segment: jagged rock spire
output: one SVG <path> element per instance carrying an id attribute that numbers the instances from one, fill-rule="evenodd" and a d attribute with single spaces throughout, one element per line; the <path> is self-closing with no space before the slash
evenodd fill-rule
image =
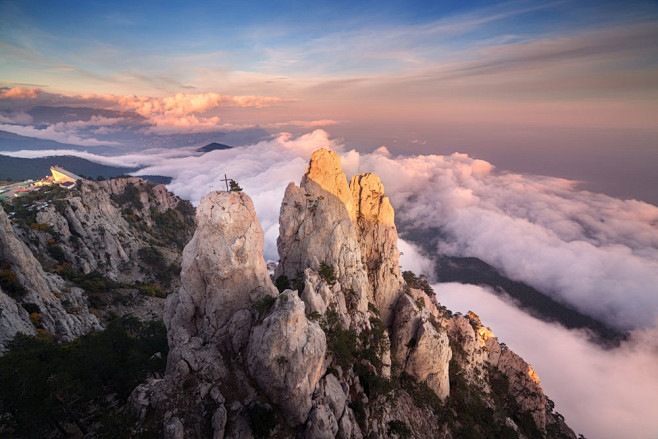
<path id="1" fill-rule="evenodd" d="M 339 155 L 322 148 L 314 153 L 299 188 L 293 182 L 287 187 L 280 212 L 280 233 L 277 242 L 280 260 L 274 277 L 285 275 L 290 280 L 295 279 L 306 282 L 300 292 L 309 313 L 315 311 L 323 315 L 329 305 L 337 311 L 344 326 L 367 325 L 367 303 L 371 292 L 358 240 L 357 230 L 354 221 L 356 217 L 351 193 L 345 175 L 341 169 Z"/>
<path id="2" fill-rule="evenodd" d="M 355 222 L 356 214 L 352 193 L 348 185 L 346 177 L 342 170 L 340 158 L 334 151 L 330 151 L 326 149 L 319 149 L 314 152 L 311 157 L 305 174 L 302 179 L 300 186 L 305 189 L 311 190 L 314 185 L 318 185 L 323 190 L 339 199 L 344 205 L 351 220 Z"/>
<path id="3" fill-rule="evenodd" d="M 394 221 L 394 211 L 378 176 L 371 173 L 365 173 L 352 177 L 350 184 L 352 197 L 357 208 L 356 223 L 359 234 L 361 252 L 367 268 L 368 276 L 372 289 L 374 302 L 381 314 L 382 319 L 389 327 L 392 322 L 392 312 L 398 297 L 402 291 L 404 283 L 400 272 L 397 230 Z"/>
<path id="4" fill-rule="evenodd" d="M 263 256 L 264 236 L 251 199 L 243 192 L 213 192 L 202 199 L 196 213 L 197 229 L 192 239 L 184 249 L 181 275 L 182 287 L 167 301 L 164 319 L 167 326 L 170 349 L 168 371 L 176 367 L 189 349 L 197 349 L 201 346 L 218 344 L 219 340 L 228 335 L 246 340 L 250 326 L 253 304 L 267 295 L 274 296 L 277 292 L 269 277 Z M 234 333 L 238 319 L 245 332 L 242 336 Z"/>

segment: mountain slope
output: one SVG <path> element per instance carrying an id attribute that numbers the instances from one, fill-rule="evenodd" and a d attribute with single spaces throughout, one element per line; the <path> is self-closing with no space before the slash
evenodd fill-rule
<path id="1" fill-rule="evenodd" d="M 158 319 L 162 306 L 143 299 L 139 294 L 164 296 L 177 282 L 182 247 L 189 237 L 194 226 L 192 206 L 167 192 L 164 186 L 148 183 L 136 177 L 99 182 L 81 181 L 76 189 L 68 191 L 53 185 L 12 200 L 2 203 L 0 237 L 4 244 L 0 252 L 3 273 L 0 294 L 6 306 L 2 308 L 4 319 L 13 316 L 1 331 L 6 334 L 15 333 L 19 321 L 32 330 L 19 332 L 35 333 L 41 330 L 44 337 L 68 340 L 94 329 L 100 329 L 103 321 L 114 312 L 124 313 L 131 311 L 146 318 L 153 312 Z"/>
<path id="2" fill-rule="evenodd" d="M 165 316 L 170 349 L 166 375 L 137 387 L 129 401 L 139 421 L 135 434 L 171 437 L 294 437 L 317 438 L 407 437 L 422 438 L 489 437 L 576 438 L 541 389 L 536 373 L 525 361 L 501 344 L 475 315 L 454 315 L 430 298 L 432 292 L 419 290 L 405 284 L 397 266 L 379 270 L 398 257 L 397 249 L 386 244 L 396 231 L 391 211 L 379 180 L 362 173 L 348 185 L 337 154 L 322 149 L 314 153 L 300 185 L 289 184 L 282 203 L 278 246 L 281 259 L 275 277 L 278 293 L 268 276 L 262 255 L 263 235 L 251 201 L 244 193 L 216 192 L 203 198 L 197 210 L 198 229 L 184 251 L 180 289 L 167 301 Z"/>

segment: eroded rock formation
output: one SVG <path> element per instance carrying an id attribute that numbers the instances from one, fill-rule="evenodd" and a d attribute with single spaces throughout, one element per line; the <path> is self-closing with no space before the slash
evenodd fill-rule
<path id="1" fill-rule="evenodd" d="M 373 291 L 373 300 L 380 312 L 382 320 L 389 326 L 392 322 L 392 309 L 403 287 L 404 282 L 400 273 L 397 229 L 394 222 L 394 211 L 387 196 L 385 195 L 384 188 L 378 176 L 371 173 L 365 173 L 352 177 L 350 184 L 353 200 L 356 205 L 356 222 L 359 234 L 361 252 L 366 264 L 369 281 Z"/>
<path id="2" fill-rule="evenodd" d="M 30 250 L 15 234 L 5 212 L 0 208 L 0 260 L 3 264 L 2 271 L 3 281 L 8 283 L 7 287 L 13 287 L 14 293 L 10 296 L 8 291 L 0 291 L 0 311 L 2 315 L 0 322 L 0 352 L 4 349 L 5 344 L 19 331 L 30 335 L 36 333 L 35 325 L 65 340 L 69 340 L 101 327 L 97 317 L 89 313 L 86 302 L 79 287 L 65 290 L 62 279 L 45 272 Z M 32 318 L 25 309 L 21 304 L 31 304 Z M 65 309 L 62 298 L 67 300 L 69 310 Z"/>
<path id="3" fill-rule="evenodd" d="M 270 280 L 262 255 L 264 242 L 263 233 L 255 213 L 253 204 L 246 194 L 239 192 L 215 192 L 203 198 L 197 210 L 197 229 L 192 239 L 184 249 L 181 275 L 182 287 L 174 294 L 168 297 L 164 320 L 167 327 L 170 349 L 168 370 L 176 369 L 190 351 L 198 351 L 199 347 L 212 346 L 240 328 L 245 328 L 245 334 L 233 333 L 239 344 L 247 339 L 251 321 L 250 311 L 255 303 L 267 296 L 275 296 L 276 290 Z"/>
<path id="4" fill-rule="evenodd" d="M 101 182 L 81 180 L 76 188 L 68 191 L 55 186 L 47 186 L 29 195 L 4 202 L 0 214 L 0 262 L 2 274 L 3 297 L 0 306 L 0 352 L 15 333 L 35 334 L 38 330 L 41 336 L 67 341 L 93 330 L 100 329 L 104 316 L 131 314 L 143 320 L 158 319 L 163 315 L 164 299 L 144 297 L 133 287 L 145 285 L 157 286 L 162 297 L 178 280 L 177 270 L 183 243 L 190 239 L 193 228 L 193 207 L 167 191 L 164 185 L 156 185 L 137 178 L 120 178 Z M 111 292 L 106 291 L 107 284 L 113 284 Z"/>
<path id="5" fill-rule="evenodd" d="M 197 231 L 184 250 L 181 288 L 168 299 L 165 315 L 171 349 L 166 376 L 138 387 L 131 397 L 132 407 L 141 420 L 139 434 L 154 428 L 166 437 L 227 437 L 382 438 L 386 437 L 451 438 L 478 434 L 483 437 L 576 437 L 548 405 L 532 367 L 498 343 L 493 334 L 473 316 L 452 315 L 427 292 L 406 286 L 400 276 L 394 213 L 378 177 L 368 173 L 353 178 L 349 187 L 337 155 L 329 150 L 315 151 L 299 187 L 289 184 L 281 207 L 279 249 L 281 260 L 275 272 L 276 291 L 262 259 L 263 236 L 250 199 L 242 193 L 214 193 L 204 198 L 197 210 Z"/>

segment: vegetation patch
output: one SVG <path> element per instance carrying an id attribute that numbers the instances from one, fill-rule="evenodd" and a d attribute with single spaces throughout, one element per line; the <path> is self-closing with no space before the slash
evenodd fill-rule
<path id="1" fill-rule="evenodd" d="M 0 263 L 0 286 L 4 292 L 14 299 L 19 299 L 27 294 L 27 289 L 23 285 L 18 282 L 16 274 L 11 268 L 13 268 L 9 262 L 2 260 Z"/>
<path id="2" fill-rule="evenodd" d="M 155 238 L 166 244 L 171 243 L 175 243 L 177 248 L 182 250 L 187 243 L 194 228 L 194 221 L 193 216 L 182 214 L 179 210 L 171 209 L 161 212 L 154 208 L 151 208 L 151 216 L 155 224 L 151 233 Z M 183 202 L 178 204 L 184 204 Z"/>
<path id="3" fill-rule="evenodd" d="M 337 280 L 335 276 L 333 267 L 329 265 L 322 261 L 319 268 L 318 273 L 321 279 L 322 279 L 328 284 L 333 285 Z"/>
<path id="4" fill-rule="evenodd" d="M 49 437 L 76 424 L 80 435 L 86 435 L 93 427 L 95 437 L 128 437 L 130 424 L 123 408 L 132 390 L 150 374 L 163 374 L 168 350 L 165 326 L 160 322 L 141 323 L 133 318 L 123 318 L 111 322 L 105 331 L 88 334 L 70 343 L 57 344 L 52 341 L 18 334 L 8 346 L 9 350 L 0 359 L 0 403 L 7 414 L 6 423 L 11 437 Z"/>
<path id="5" fill-rule="evenodd" d="M 266 295 L 260 300 L 255 304 L 255 308 L 261 318 L 265 316 L 270 310 L 276 301 L 276 298 L 271 296 Z"/>
<path id="6" fill-rule="evenodd" d="M 139 210 L 143 209 L 143 204 L 141 201 L 139 188 L 135 186 L 133 182 L 129 182 L 126 186 L 124 190 L 121 194 L 112 194 L 111 199 L 120 205 L 129 205 L 134 207 Z"/>
<path id="7" fill-rule="evenodd" d="M 286 290 L 287 289 L 291 289 L 291 286 L 289 278 L 285 275 L 281 275 L 276 278 L 275 283 L 276 288 L 277 288 L 280 293 Z"/>
<path id="8" fill-rule="evenodd" d="M 401 439 L 405 439 L 411 437 L 412 433 L 410 429 L 406 423 L 402 421 L 398 420 L 388 421 L 388 431 L 389 435 L 397 435 Z"/>
<path id="9" fill-rule="evenodd" d="M 420 276 L 416 276 L 416 274 L 411 271 L 404 271 L 402 274 L 408 288 L 412 288 L 419 289 L 423 291 L 430 297 L 435 297 L 436 295 L 434 291 L 430 285 L 426 276 L 422 274 Z"/>

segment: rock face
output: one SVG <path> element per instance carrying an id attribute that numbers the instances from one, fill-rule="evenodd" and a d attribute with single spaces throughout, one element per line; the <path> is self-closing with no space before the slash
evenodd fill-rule
<path id="1" fill-rule="evenodd" d="M 252 201 L 243 192 L 214 192 L 202 199 L 197 211 L 197 229 L 193 237 L 184 250 L 181 277 L 182 285 L 178 292 L 168 297 L 164 319 L 167 328 L 170 350 L 168 361 L 168 371 L 172 371 L 182 366 L 186 367 L 185 358 L 189 352 L 207 346 L 214 348 L 218 340 L 226 338 L 230 332 L 236 330 L 236 324 L 248 330 L 251 325 L 250 311 L 255 303 L 267 296 L 275 296 L 277 292 L 270 280 L 263 256 L 263 233 L 255 213 Z"/>
<path id="2" fill-rule="evenodd" d="M 289 279 L 304 279 L 306 283 L 302 295 L 308 310 L 323 314 L 329 305 L 337 310 L 343 324 L 347 326 L 353 323 L 368 326 L 357 317 L 367 312 L 367 303 L 371 302 L 378 309 L 385 324 L 390 325 L 392 309 L 403 287 L 403 282 L 399 268 L 399 255 L 393 209 L 378 177 L 373 174 L 364 174 L 353 177 L 349 186 L 346 177 L 341 168 L 340 159 L 335 152 L 321 149 L 313 153 L 300 187 L 291 183 L 286 190 L 280 213 L 280 234 L 277 242 L 280 258 L 280 262 L 275 273 L 275 278 L 284 275 Z M 316 279 L 322 267 L 329 268 L 336 279 L 335 284 L 326 278 Z"/>
<path id="3" fill-rule="evenodd" d="M 452 353 L 446 331 L 438 322 L 422 301 L 417 301 L 409 294 L 405 294 L 398 300 L 392 332 L 392 342 L 396 360 L 406 372 L 418 380 L 427 384 L 443 402 L 448 397 L 450 389 L 449 376 L 449 363 L 452 357 Z M 423 291 L 415 290 L 414 294 L 418 297 Z M 419 308 L 418 303 L 423 303 Z"/>
<path id="4" fill-rule="evenodd" d="M 361 252 L 366 264 L 369 281 L 372 286 L 374 302 L 381 314 L 382 320 L 389 326 L 392 322 L 392 309 L 403 287 L 404 282 L 400 273 L 397 229 L 394 222 L 394 211 L 387 196 L 385 195 L 384 188 L 378 176 L 371 173 L 365 173 L 352 177 L 350 184 L 353 199 L 356 204 L 356 223 L 359 231 Z"/>
<path id="5" fill-rule="evenodd" d="M 341 170 L 339 157 L 333 152 L 322 149 L 314 152 L 300 187 L 292 183 L 287 187 L 280 212 L 280 235 L 277 242 L 280 258 L 274 277 L 285 276 L 289 279 L 304 279 L 306 283 L 301 297 L 306 301 L 309 312 L 322 311 L 330 306 L 338 312 L 341 320 L 345 326 L 363 326 L 368 324 L 363 317 L 367 312 L 368 296 L 372 294 L 365 269 L 354 222 L 356 216 L 351 194 L 345 175 Z"/>
<path id="6" fill-rule="evenodd" d="M 190 239 L 193 228 L 193 209 L 190 204 L 169 193 L 163 185 L 156 185 L 137 178 L 119 178 L 100 182 L 82 181 L 79 192 L 60 199 L 39 210 L 36 216 L 36 223 L 47 225 L 61 237 L 58 244 L 72 268 L 83 273 L 98 271 L 113 279 L 125 282 L 144 280 L 144 271 L 149 271 L 149 262 L 139 250 L 155 246 L 168 263 L 178 261 L 184 244 Z M 45 241 L 45 236 L 38 235 L 38 239 Z M 41 247 L 47 247 L 44 242 Z"/>
<path id="7" fill-rule="evenodd" d="M 17 238 L 5 212 L 0 209 L 0 260 L 3 264 L 2 275 L 6 291 L 0 292 L 0 330 L 0 353 L 4 350 L 6 344 L 18 331 L 29 335 L 36 334 L 35 326 L 68 341 L 93 329 L 100 329 L 100 323 L 94 314 L 90 314 L 80 289 L 74 288 L 64 292 L 64 282 L 56 276 L 44 272 L 39 262 L 25 244 Z M 28 314 L 20 304 L 30 304 L 32 315 Z M 70 311 L 65 308 L 61 298 L 66 300 Z M 13 289 L 13 295 L 9 295 L 9 288 Z"/>
<path id="8" fill-rule="evenodd" d="M 102 328 L 99 319 L 105 315 L 130 313 L 142 319 L 161 318 L 164 299 L 145 299 L 134 289 L 115 289 L 111 293 L 94 291 L 89 279 L 96 280 L 101 278 L 130 285 L 136 282 L 157 285 L 163 293 L 179 280 L 175 268 L 180 260 L 182 249 L 175 240 L 186 242 L 191 236 L 193 221 L 191 205 L 168 192 L 163 185 L 155 185 L 136 178 L 120 178 L 101 182 L 81 181 L 77 188 L 68 191 L 55 186 L 45 187 L 28 195 L 6 203 L 0 213 L 0 262 L 6 281 L 0 310 L 4 316 L 0 322 L 11 322 L 0 338 L 0 352 L 17 331 L 33 335 L 38 330 L 42 335 L 64 340 L 70 340 L 91 330 Z M 15 304 L 29 309 L 29 315 L 21 311 Z M 5 209 L 11 213 L 11 221 L 6 214 Z"/>
<path id="9" fill-rule="evenodd" d="M 203 199 L 197 211 L 197 230 L 183 252 L 182 287 L 167 300 L 165 317 L 170 349 L 166 377 L 139 386 L 131 397 L 132 408 L 141 420 L 136 434 L 155 433 L 173 438 L 184 437 L 374 438 L 395 437 L 433 438 L 480 437 L 576 437 L 549 407 L 532 367 L 498 343 L 492 332 L 483 326 L 475 314 L 453 315 L 436 302 L 430 287 L 419 290 L 406 285 L 400 277 L 393 210 L 378 178 L 370 173 L 354 177 L 349 187 L 337 154 L 326 150 L 315 151 L 300 186 L 289 184 L 281 207 L 279 249 L 281 260 L 274 273 L 280 295 L 269 278 L 262 256 L 263 236 L 250 199 L 243 193 L 213 193 Z"/>
<path id="10" fill-rule="evenodd" d="M 324 372 L 326 345 L 325 335 L 317 323 L 307 319 L 304 305 L 295 291 L 287 291 L 280 295 L 270 279 L 263 256 L 263 233 L 249 197 L 242 192 L 215 192 L 203 198 L 197 210 L 197 231 L 184 249 L 180 289 L 167 300 L 165 316 L 170 349 L 166 377 L 138 387 L 130 398 L 133 409 L 144 421 L 150 418 L 162 419 L 157 424 L 176 432 L 182 430 L 185 437 L 249 437 L 254 422 L 252 410 L 268 410 L 270 400 L 280 408 L 286 426 L 292 428 L 306 422 L 312 407 L 312 396 L 318 381 Z M 211 425 L 213 431 L 199 432 L 198 425 Z"/>
<path id="11" fill-rule="evenodd" d="M 299 299 L 295 291 L 287 290 L 278 297 L 271 313 L 252 331 L 249 342 L 247 364 L 249 372 L 266 395 L 281 408 L 289 425 L 294 426 L 304 423 L 311 409 L 311 397 L 318 381 L 324 372 L 324 359 L 326 351 L 325 335 L 316 322 L 307 321 L 304 303 Z"/>
<path id="12" fill-rule="evenodd" d="M 17 333 L 22 333 L 28 335 L 36 335 L 36 330 L 30 320 L 29 315 L 25 309 L 19 305 L 16 301 L 6 294 L 0 288 L 0 309 L 2 309 L 2 313 L 0 313 L 0 354 L 2 354 L 6 345 L 14 338 Z"/>

